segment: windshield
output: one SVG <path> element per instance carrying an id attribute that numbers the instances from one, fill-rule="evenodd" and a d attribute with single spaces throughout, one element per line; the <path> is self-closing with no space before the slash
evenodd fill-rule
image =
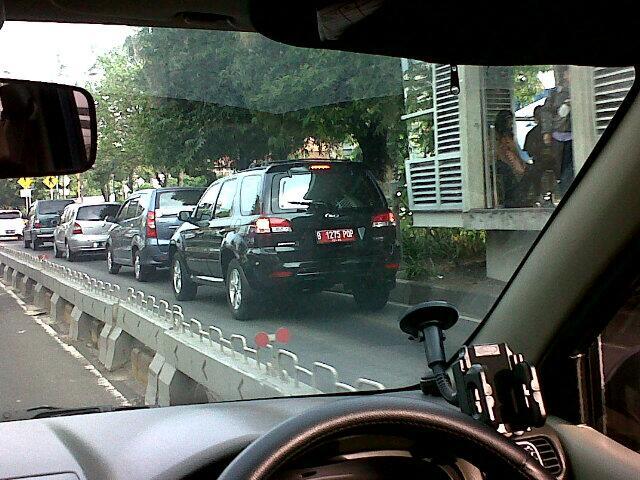
<path id="1" fill-rule="evenodd" d="M 425 372 L 424 348 L 401 332 L 397 320 L 408 307 L 427 300 L 447 300 L 458 308 L 462 318 L 446 333 L 446 355 L 453 355 L 485 317 L 589 157 L 634 83 L 635 68 L 559 65 L 458 67 L 460 93 L 453 92 L 451 66 L 399 58 L 289 47 L 253 33 L 89 25 L 28 24 L 7 21 L 0 33 L 2 75 L 80 85 L 95 96 L 98 122 L 97 159 L 92 169 L 79 175 L 59 176 L 55 182 L 32 179 L 28 198 L 16 179 L 0 180 L 0 205 L 28 211 L 36 200 L 62 199 L 38 204 L 40 213 L 60 213 L 67 198 L 82 203 L 121 202 L 113 229 L 97 232 L 86 245 L 70 246 L 86 261 L 70 262 L 63 238 L 30 238 L 2 241 L 1 255 L 38 255 L 95 279 L 95 285 L 120 286 L 109 294 L 118 304 L 118 330 L 91 329 L 78 348 L 94 348 L 97 362 L 109 362 L 114 389 L 122 377 L 137 385 L 132 397 L 159 404 L 393 388 L 415 384 Z M 136 191 L 176 187 L 190 190 L 158 191 L 156 210 L 136 200 Z M 77 219 L 102 219 L 118 207 L 81 207 Z M 103 335 L 125 348 L 121 358 L 103 355 Z M 42 396 L 37 403 L 67 405 L 63 399 Z M 185 387 L 178 401 L 161 393 Z M 78 291 L 78 287 L 58 286 L 57 296 Z M 117 320 L 91 317 L 102 328 Z M 63 298 L 71 313 L 76 298 Z M 176 380 L 163 390 L 157 382 Z M 45 271 L 60 282 L 58 270 Z"/>
<path id="2" fill-rule="evenodd" d="M 76 220 L 95 221 L 100 221 L 105 220 L 106 216 L 115 217 L 119 209 L 120 205 L 96 205 L 94 206 L 80 207 L 76 216 Z"/>
<path id="3" fill-rule="evenodd" d="M 375 184 L 375 180 L 363 171 L 349 168 L 341 168 L 336 165 L 329 169 L 295 173 L 281 177 L 278 182 L 277 199 L 277 206 L 278 210 L 297 209 L 305 209 L 314 204 L 321 204 L 335 210 L 353 209 L 378 210 L 386 207 L 383 195 Z"/>
<path id="4" fill-rule="evenodd" d="M 202 195 L 205 189 L 195 189 L 193 190 L 179 190 L 159 193 L 157 200 L 157 207 L 164 210 L 179 210 L 183 207 L 195 206 Z"/>
<path id="5" fill-rule="evenodd" d="M 44 215 L 57 214 L 61 213 L 68 204 L 73 203 L 72 201 L 59 201 L 53 200 L 55 201 L 48 201 L 40 202 L 37 207 L 38 213 Z"/>

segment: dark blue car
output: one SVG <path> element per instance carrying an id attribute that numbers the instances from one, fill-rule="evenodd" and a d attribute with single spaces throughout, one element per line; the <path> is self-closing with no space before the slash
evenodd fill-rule
<path id="1" fill-rule="evenodd" d="M 146 281 L 156 268 L 169 267 L 169 245 L 172 235 L 182 222 L 178 218 L 178 212 L 195 207 L 203 192 L 204 188 L 180 187 L 140 190 L 131 195 L 119 210 L 115 219 L 110 219 L 114 224 L 109 233 L 107 244 L 107 264 L 109 272 L 114 274 L 119 272 L 121 266 L 133 266 L 135 277 L 138 281 Z"/>

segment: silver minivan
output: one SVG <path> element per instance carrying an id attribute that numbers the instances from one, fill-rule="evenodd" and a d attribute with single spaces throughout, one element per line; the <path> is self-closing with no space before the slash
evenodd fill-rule
<path id="1" fill-rule="evenodd" d="M 114 225 L 109 220 L 115 217 L 120 207 L 119 203 L 106 203 L 86 205 L 73 203 L 67 206 L 62 214 L 58 225 L 54 231 L 54 254 L 57 258 L 64 256 L 67 260 L 72 261 L 81 254 L 97 254 L 105 252 L 109 229 Z"/>

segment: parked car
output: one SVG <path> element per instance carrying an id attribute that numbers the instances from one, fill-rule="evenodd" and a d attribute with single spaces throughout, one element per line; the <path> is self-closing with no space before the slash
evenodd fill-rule
<path id="1" fill-rule="evenodd" d="M 25 224 L 20 211 L 18 210 L 0 210 L 0 237 L 15 237 L 22 238 L 24 228 Z"/>
<path id="2" fill-rule="evenodd" d="M 178 212 L 194 208 L 205 189 L 186 187 L 171 187 L 167 188 L 140 190 L 131 195 L 118 212 L 108 236 L 107 245 L 107 266 L 110 273 L 117 274 L 122 266 L 134 266 L 135 279 L 146 282 L 156 267 L 169 267 L 169 245 L 172 235 L 182 222 L 178 218 Z"/>
<path id="3" fill-rule="evenodd" d="M 120 203 L 102 203 L 93 205 L 71 204 L 64 209 L 58 225 L 54 230 L 53 248 L 55 257 L 59 258 L 63 256 L 69 261 L 73 261 L 80 255 L 102 253 L 106 252 L 106 246 L 109 230 L 113 224 L 107 218 L 114 219 L 120 207 Z"/>
<path id="4" fill-rule="evenodd" d="M 44 242 L 53 242 L 53 232 L 59 221 L 62 212 L 66 206 L 75 202 L 71 199 L 61 199 L 57 200 L 38 200 L 33 203 L 29 211 L 27 224 L 24 229 L 23 239 L 25 248 L 31 247 L 36 251 Z"/>
<path id="5" fill-rule="evenodd" d="M 180 219 L 186 221 L 171 240 L 172 284 L 175 297 L 180 300 L 193 299 L 200 284 L 226 284 L 228 305 L 237 319 L 249 318 L 261 295 L 276 295 L 284 291 L 303 291 L 316 292 L 341 284 L 352 293 L 358 306 L 368 309 L 380 309 L 384 307 L 394 286 L 399 262 L 399 244 L 396 232 L 396 221 L 379 186 L 371 173 L 361 164 L 355 162 L 291 161 L 248 170 L 214 182 L 204 194 L 193 214 L 187 211 L 180 214 Z"/>

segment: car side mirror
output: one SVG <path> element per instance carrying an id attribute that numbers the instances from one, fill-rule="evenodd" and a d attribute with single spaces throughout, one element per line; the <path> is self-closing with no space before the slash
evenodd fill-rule
<path id="1" fill-rule="evenodd" d="M 193 221 L 193 219 L 191 215 L 191 211 L 185 210 L 184 211 L 180 211 L 178 214 L 178 219 L 183 222 L 189 222 Z"/>
<path id="2" fill-rule="evenodd" d="M 94 101 L 90 94 L 82 88 L 49 83 L 6 79 L 0 79 L 0 163 L 2 167 L 0 178 L 8 178 L 59 175 L 84 172 L 94 164 L 96 154 L 97 136 L 96 117 Z"/>
<path id="3" fill-rule="evenodd" d="M 111 223 L 115 223 L 116 219 L 114 216 L 107 215 L 104 219 L 105 222 Z"/>

